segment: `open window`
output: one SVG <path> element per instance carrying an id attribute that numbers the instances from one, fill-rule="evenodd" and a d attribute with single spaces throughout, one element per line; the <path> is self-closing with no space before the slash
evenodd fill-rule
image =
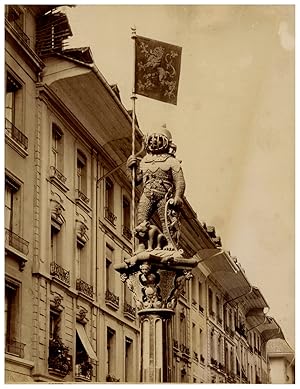
<path id="1" fill-rule="evenodd" d="M 77 379 L 83 378 L 87 380 L 91 380 L 93 373 L 93 368 L 92 361 L 99 361 L 94 351 L 86 332 L 85 328 L 83 324 L 76 322 L 76 349 L 75 374 Z"/>

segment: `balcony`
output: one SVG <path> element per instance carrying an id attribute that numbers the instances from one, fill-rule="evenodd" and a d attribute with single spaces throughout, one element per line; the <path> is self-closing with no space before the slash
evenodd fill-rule
<path id="1" fill-rule="evenodd" d="M 84 209 L 85 211 L 90 212 L 91 209 L 89 205 L 90 200 L 83 192 L 78 189 L 76 189 L 75 198 L 76 203 Z"/>
<path id="2" fill-rule="evenodd" d="M 106 305 L 116 310 L 119 308 L 119 296 L 117 296 L 112 292 L 110 290 L 106 290 L 105 297 L 105 301 Z"/>
<path id="3" fill-rule="evenodd" d="M 11 140 L 12 141 L 8 142 L 12 147 L 24 157 L 28 155 L 27 153 L 28 147 L 28 138 L 12 123 L 7 119 L 5 119 L 5 133 L 7 137 L 7 138 Z"/>
<path id="4" fill-rule="evenodd" d="M 90 285 L 81 279 L 77 279 L 76 282 L 76 290 L 77 290 L 82 293 L 86 296 L 92 299 L 93 299 L 93 286 Z"/>
<path id="5" fill-rule="evenodd" d="M 134 320 L 136 316 L 136 309 L 126 302 L 124 304 L 124 316 L 132 320 Z"/>
<path id="6" fill-rule="evenodd" d="M 114 226 L 116 226 L 116 220 L 117 218 L 110 209 L 106 207 L 105 210 L 105 218 Z"/>
<path id="7" fill-rule="evenodd" d="M 49 348 L 48 367 L 49 373 L 57 375 L 61 377 L 65 377 L 72 369 L 72 358 L 69 352 L 69 348 L 65 346 L 61 340 L 58 336 L 53 339 L 50 339 L 49 344 Z"/>
<path id="8" fill-rule="evenodd" d="M 5 352 L 16 356 L 20 358 L 24 358 L 24 350 L 25 344 L 19 342 L 15 340 L 7 339 L 6 338 L 5 351 Z"/>
<path id="9" fill-rule="evenodd" d="M 14 233 L 10 230 L 9 229 L 5 229 L 5 247 L 7 251 L 8 251 L 16 257 L 19 262 L 19 267 L 22 272 L 24 268 L 27 261 L 26 255 L 27 257 L 29 250 L 29 242 L 25 240 L 21 237 Z"/>
<path id="10" fill-rule="evenodd" d="M 132 233 L 129 227 L 125 226 L 123 226 L 122 235 L 127 239 L 130 241 L 131 241 L 132 237 Z"/>
<path id="11" fill-rule="evenodd" d="M 50 181 L 56 184 L 61 189 L 65 192 L 69 190 L 68 189 L 66 185 L 66 182 L 67 178 L 54 166 L 50 166 Z"/>
<path id="12" fill-rule="evenodd" d="M 69 286 L 70 284 L 70 271 L 65 270 L 65 269 L 56 263 L 55 262 L 51 262 L 50 267 L 50 274 L 54 277 L 61 281 Z"/>
<path id="13" fill-rule="evenodd" d="M 78 365 L 77 363 L 75 366 L 75 379 L 78 380 L 87 381 L 91 381 L 92 379 L 93 372 L 93 368 L 92 364 L 88 361 L 86 361 Z"/>

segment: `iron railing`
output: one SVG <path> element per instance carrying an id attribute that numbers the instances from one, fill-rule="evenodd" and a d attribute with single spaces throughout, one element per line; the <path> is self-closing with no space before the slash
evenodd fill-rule
<path id="1" fill-rule="evenodd" d="M 25 240 L 21 237 L 14 233 L 10 230 L 9 229 L 5 229 L 5 243 L 19 251 L 25 255 L 27 255 L 29 251 L 29 242 Z"/>
<path id="2" fill-rule="evenodd" d="M 67 178 L 55 167 L 54 166 L 50 166 L 50 178 L 55 178 L 62 182 L 64 185 L 66 182 Z"/>
<path id="3" fill-rule="evenodd" d="M 12 123 L 7 119 L 5 119 L 5 132 L 9 137 L 15 141 L 25 150 L 29 149 L 28 148 L 28 138 Z"/>
<path id="4" fill-rule="evenodd" d="M 90 200 L 85 194 L 78 189 L 76 191 L 76 198 L 83 201 L 84 203 L 88 204 Z"/>
<path id="5" fill-rule="evenodd" d="M 81 279 L 77 279 L 76 282 L 76 289 L 81 292 L 87 296 L 91 298 L 93 298 L 93 286 L 90 285 Z"/>
<path id="6" fill-rule="evenodd" d="M 84 378 L 91 381 L 92 379 L 93 372 L 93 368 L 92 364 L 88 361 L 86 361 L 78 365 L 77 363 L 75 366 L 75 378 Z"/>
<path id="7" fill-rule="evenodd" d="M 132 316 L 136 316 L 136 308 L 132 307 L 129 303 L 125 302 L 124 305 L 124 314 L 128 314 Z"/>
<path id="8" fill-rule="evenodd" d="M 56 277 L 60 280 L 69 285 L 70 285 L 70 271 L 68 271 L 66 270 L 55 262 L 51 262 L 50 265 L 50 273 L 51 275 Z"/>
<path id="9" fill-rule="evenodd" d="M 105 217 L 111 224 L 115 226 L 116 224 L 117 215 L 116 217 L 111 210 L 107 207 L 105 209 Z"/>
<path id="10" fill-rule="evenodd" d="M 122 232 L 123 236 L 127 238 L 129 240 L 131 240 L 132 236 L 132 232 L 131 232 L 130 228 L 124 225 L 123 227 L 123 231 Z"/>
<path id="11" fill-rule="evenodd" d="M 113 306 L 118 307 L 119 307 L 119 296 L 117 296 L 112 292 L 110 290 L 106 290 L 105 297 L 105 302 L 107 303 L 111 303 Z"/>

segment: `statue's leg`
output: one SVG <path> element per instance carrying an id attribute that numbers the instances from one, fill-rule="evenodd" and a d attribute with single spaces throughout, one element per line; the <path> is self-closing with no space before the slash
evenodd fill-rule
<path id="1" fill-rule="evenodd" d="M 160 220 L 162 227 L 162 231 L 166 238 L 168 242 L 168 243 L 172 243 L 170 239 L 168 230 L 166 225 L 165 216 L 165 212 L 166 202 L 165 198 L 164 198 L 160 200 L 158 204 L 158 212 Z"/>
<path id="2" fill-rule="evenodd" d="M 141 197 L 138 205 L 137 214 L 137 220 L 138 224 L 142 223 L 144 221 L 149 221 L 153 213 L 153 204 L 151 200 L 147 198 L 145 194 L 143 193 Z"/>

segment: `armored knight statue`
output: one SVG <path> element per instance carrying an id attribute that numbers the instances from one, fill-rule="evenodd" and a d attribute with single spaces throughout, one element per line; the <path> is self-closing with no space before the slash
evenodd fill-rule
<path id="1" fill-rule="evenodd" d="M 136 185 L 143 183 L 143 191 L 138 205 L 137 216 L 137 220 L 138 224 L 135 230 L 135 233 L 140 242 L 139 251 L 143 249 L 143 236 L 147 236 L 150 247 L 144 247 L 149 250 L 155 248 L 170 250 L 176 249 L 174 242 L 174 237 L 179 233 L 176 224 L 178 221 L 178 211 L 182 203 L 185 187 L 185 182 L 181 166 L 181 162 L 175 156 L 176 146 L 172 141 L 171 133 L 163 126 L 158 130 L 146 135 L 144 139 L 144 143 L 146 154 L 141 160 L 135 156 L 130 156 L 127 162 L 127 166 L 131 169 L 135 168 L 136 172 L 135 181 Z M 156 211 L 158 213 L 162 229 L 162 234 L 155 226 L 150 224 L 150 220 Z M 153 241 L 155 237 L 155 244 Z"/>

